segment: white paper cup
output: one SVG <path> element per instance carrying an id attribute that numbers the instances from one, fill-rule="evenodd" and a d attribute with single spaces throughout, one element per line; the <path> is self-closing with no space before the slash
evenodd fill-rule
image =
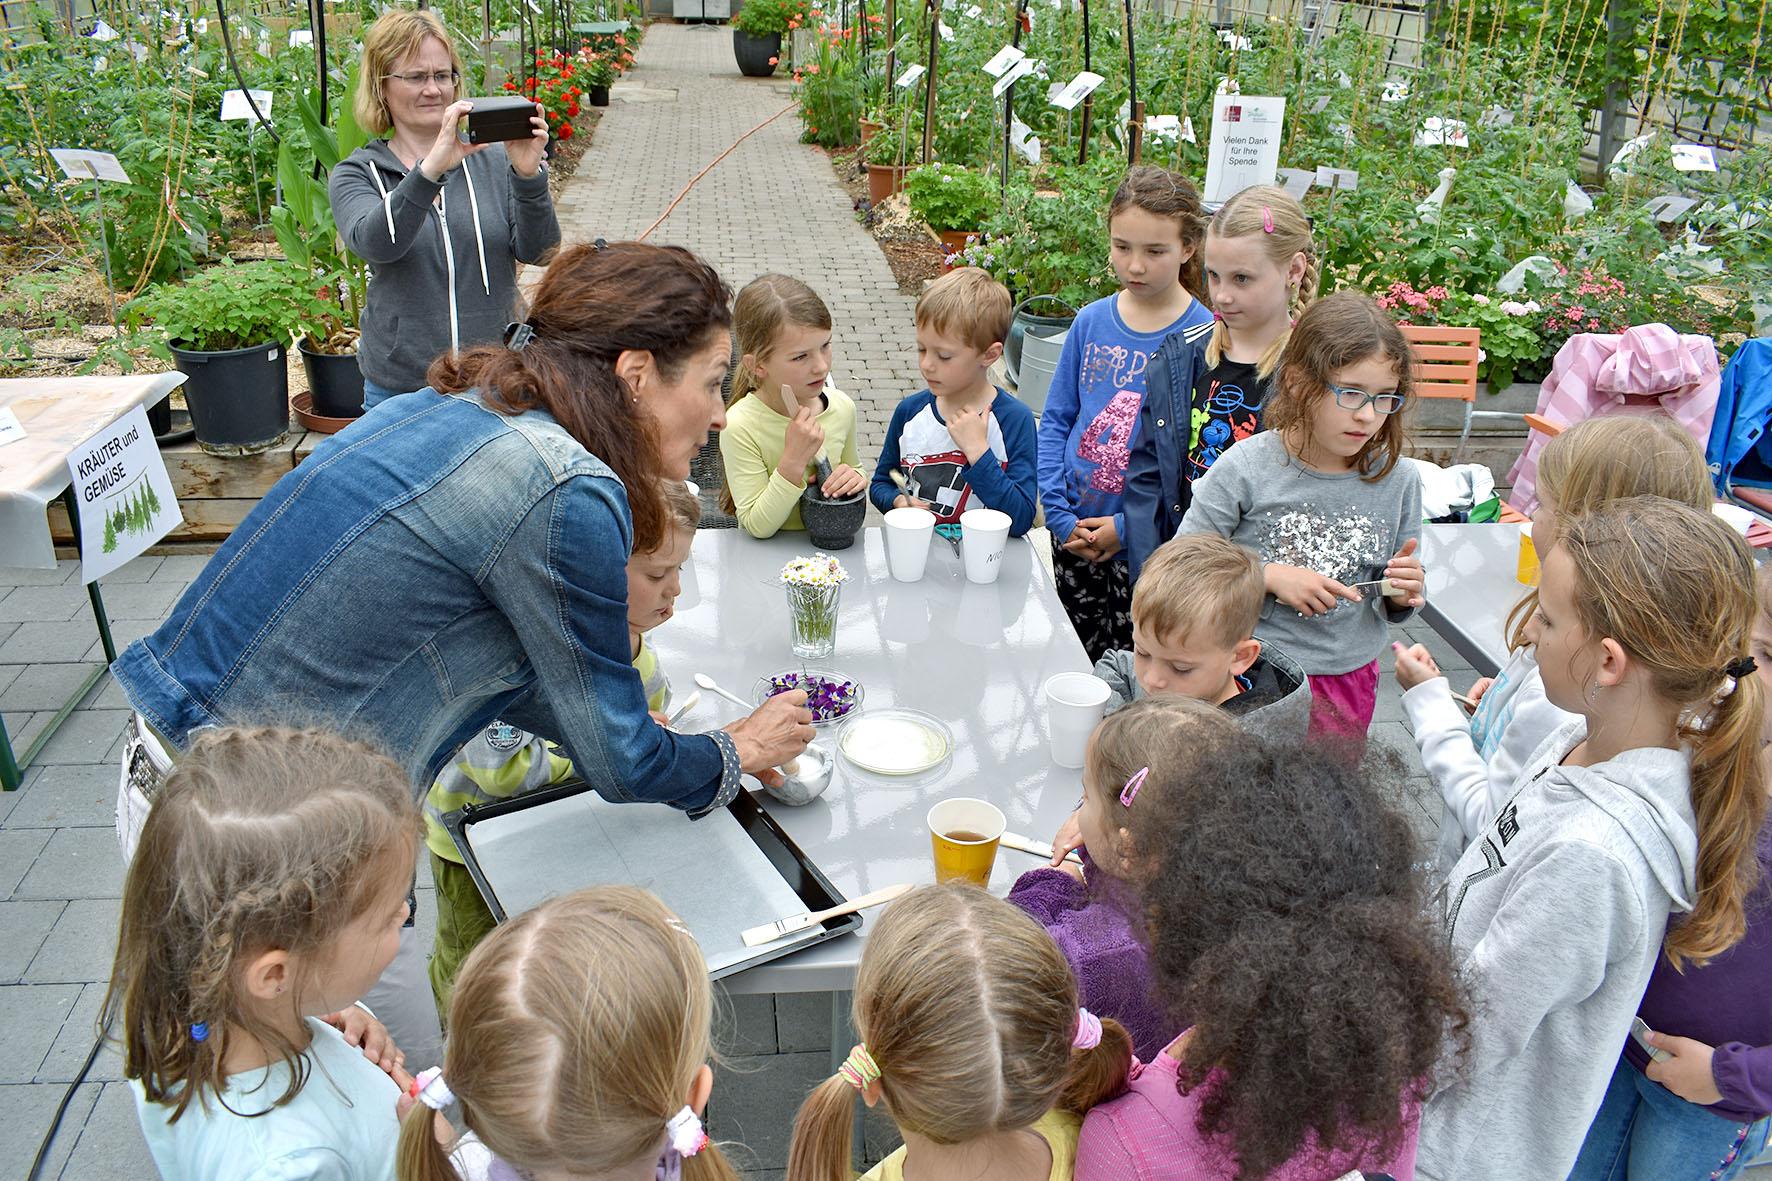
<path id="1" fill-rule="evenodd" d="M 1006 818 L 1000 809 L 984 800 L 963 797 L 946 799 L 934 805 L 927 815 L 937 882 L 966 880 L 987 887 L 999 843 L 1006 828 Z"/>
<path id="2" fill-rule="evenodd" d="M 961 514 L 962 550 L 968 581 L 981 584 L 994 583 L 999 576 L 1011 521 L 1007 514 L 994 509 L 973 509 Z"/>
<path id="3" fill-rule="evenodd" d="M 895 580 L 915 583 L 923 577 L 936 519 L 933 513 L 925 509 L 913 507 L 900 507 L 889 510 L 884 516 L 886 549 L 890 573 Z"/>
<path id="4" fill-rule="evenodd" d="M 1061 673 L 1050 678 L 1044 686 L 1051 757 L 1056 765 L 1075 769 L 1083 766 L 1088 737 L 1104 715 L 1110 692 L 1106 683 L 1088 673 Z"/>
<path id="5" fill-rule="evenodd" d="M 1751 527 L 1757 519 L 1752 512 L 1738 505 L 1719 501 L 1712 506 L 1713 513 L 1734 528 L 1741 536 L 1746 537 Z"/>

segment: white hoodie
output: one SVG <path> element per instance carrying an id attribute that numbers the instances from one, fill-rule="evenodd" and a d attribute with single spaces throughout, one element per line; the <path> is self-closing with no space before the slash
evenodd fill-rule
<path id="1" fill-rule="evenodd" d="M 1471 1053 L 1462 1071 L 1423 1108 L 1417 1175 L 1428 1181 L 1510 1181 L 1566 1178 L 1602 1099 L 1653 967 L 1672 911 L 1691 909 L 1698 842 L 1690 799 L 1690 751 L 1635 749 L 1591 768 L 1559 765 L 1586 734 L 1580 718 L 1550 735 L 1524 769 L 1513 796 L 1455 865 L 1447 896 L 1452 943 L 1473 990 Z"/>
<path id="2" fill-rule="evenodd" d="M 1402 703 L 1428 773 L 1443 797 L 1443 813 L 1435 859 L 1436 871 L 1447 875 L 1470 843 L 1481 835 L 1513 791 L 1521 768 L 1551 732 L 1577 718 L 1547 701 L 1532 646 L 1515 650 L 1483 696 L 1474 715 L 1468 717 L 1452 699 L 1446 678 L 1433 678 L 1403 693 Z"/>

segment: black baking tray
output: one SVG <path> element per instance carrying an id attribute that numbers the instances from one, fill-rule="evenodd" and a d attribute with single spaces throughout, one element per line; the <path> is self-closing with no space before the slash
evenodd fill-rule
<path id="1" fill-rule="evenodd" d="M 770 815 L 762 809 L 748 791 L 739 791 L 727 810 L 809 911 L 819 911 L 840 905 L 847 900 Z M 510 917 L 482 871 L 468 837 L 468 830 L 480 821 L 536 807 L 595 790 L 576 776 L 552 787 L 489 804 L 468 806 L 441 818 L 481 896 L 498 923 Z M 854 913 L 826 920 L 802 939 L 786 945 L 764 944 L 753 956 L 710 972 L 710 978 L 717 980 L 794 953 L 821 942 L 859 930 L 863 917 Z"/>

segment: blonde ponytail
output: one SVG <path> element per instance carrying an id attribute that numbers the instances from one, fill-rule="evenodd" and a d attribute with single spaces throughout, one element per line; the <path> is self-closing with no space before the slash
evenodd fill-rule
<path id="1" fill-rule="evenodd" d="M 818 1086 L 803 1103 L 794 1122 L 786 1176 L 788 1181 L 849 1181 L 853 1177 L 852 1154 L 853 1105 L 858 1093 L 842 1075 L 833 1075 Z"/>
<path id="2" fill-rule="evenodd" d="M 1668 931 L 1664 950 L 1677 969 L 1688 959 L 1700 967 L 1739 941 L 1746 934 L 1746 903 L 1761 877 L 1756 847 L 1765 818 L 1767 802 L 1760 754 L 1766 689 L 1752 672 L 1734 679 L 1734 687 L 1714 709 L 1708 725 L 1693 738 L 1692 800 L 1699 837 L 1697 877 L 1700 895 L 1691 914 Z"/>
<path id="3" fill-rule="evenodd" d="M 448 1151 L 437 1135 L 438 1114 L 423 1103 L 414 1102 L 411 1108 L 401 1120 L 396 1155 L 396 1177 L 401 1181 L 461 1181 L 450 1160 Z"/>

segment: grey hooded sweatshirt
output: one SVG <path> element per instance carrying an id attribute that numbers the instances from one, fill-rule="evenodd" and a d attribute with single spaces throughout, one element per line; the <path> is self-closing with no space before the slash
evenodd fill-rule
<path id="1" fill-rule="evenodd" d="M 1602 1100 L 1655 962 L 1671 912 L 1690 910 L 1695 891 L 1697 840 L 1690 796 L 1690 751 L 1636 749 L 1589 768 L 1559 765 L 1585 735 L 1584 718 L 1554 730 L 1522 770 L 1515 792 L 1483 834 L 1466 849 L 1449 878 L 1447 900 L 1452 942 L 1473 989 L 1471 1052 L 1462 1071 L 1423 1108 L 1416 1175 L 1428 1181 L 1512 1181 L 1566 1178 Z"/>
<path id="2" fill-rule="evenodd" d="M 1247 683 L 1239 694 L 1220 706 L 1238 719 L 1243 728 L 1270 738 L 1303 739 L 1307 731 L 1311 702 L 1308 679 L 1297 662 L 1275 646 L 1264 644 L 1260 655 L 1243 676 Z M 1111 713 L 1146 695 L 1134 676 L 1134 654 L 1127 649 L 1107 652 L 1094 666 L 1094 675 L 1108 684 L 1112 693 L 1106 710 Z"/>
<path id="3" fill-rule="evenodd" d="M 516 307 L 515 263 L 537 263 L 561 238 L 544 168 L 528 179 L 513 172 L 503 143 L 489 145 L 432 183 L 417 166 L 407 172 L 386 140 L 373 140 L 333 168 L 328 187 L 336 226 L 346 246 L 371 266 L 367 303 L 360 321 L 359 365 L 366 379 L 400 393 L 423 388 L 430 363 L 446 352 L 499 340 Z"/>

